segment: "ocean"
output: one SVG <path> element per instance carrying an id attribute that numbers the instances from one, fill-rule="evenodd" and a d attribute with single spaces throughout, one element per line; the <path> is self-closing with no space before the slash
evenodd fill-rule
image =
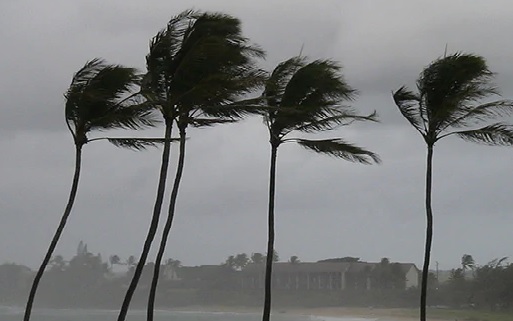
<path id="1" fill-rule="evenodd" d="M 112 310 L 88 310 L 66 309 L 34 309 L 31 319 L 33 321 L 115 321 L 117 316 L 118 311 Z M 197 312 L 171 311 L 157 310 L 155 313 L 155 321 L 166 321 L 170 320 L 175 321 L 261 321 L 261 313 L 241 313 L 219 312 Z M 272 321 L 375 321 L 378 319 L 372 318 L 340 318 L 305 316 L 298 316 L 280 313 L 274 313 L 272 316 Z M 16 307 L 4 307 L 0 306 L 0 321 L 21 321 L 23 316 L 23 309 Z M 141 310 L 130 311 L 127 321 L 145 321 L 145 311 Z"/>

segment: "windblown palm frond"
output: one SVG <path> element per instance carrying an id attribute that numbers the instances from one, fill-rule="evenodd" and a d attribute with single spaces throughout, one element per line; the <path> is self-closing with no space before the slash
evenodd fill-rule
<path id="1" fill-rule="evenodd" d="M 402 115 L 409 121 L 412 126 L 422 133 L 425 133 L 426 113 L 422 113 L 421 100 L 418 96 L 404 86 L 396 91 L 393 95 L 394 102 L 398 107 Z"/>
<path id="2" fill-rule="evenodd" d="M 513 146 L 513 126 L 500 123 L 489 125 L 478 129 L 462 131 L 459 131 L 452 133 L 467 141 L 493 146 Z"/>
<path id="3" fill-rule="evenodd" d="M 201 118 L 195 117 L 190 121 L 190 125 L 197 128 L 204 127 L 211 127 L 219 124 L 234 123 L 238 121 L 237 119 L 217 118 Z"/>
<path id="4" fill-rule="evenodd" d="M 273 71 L 266 83 L 264 92 L 263 96 L 268 98 L 269 102 L 269 105 L 273 106 L 280 102 L 283 95 L 286 87 L 292 76 L 302 67 L 306 64 L 306 57 L 293 57 L 279 64 Z"/>
<path id="5" fill-rule="evenodd" d="M 137 151 L 144 150 L 152 147 L 156 147 L 166 142 L 167 140 L 163 138 L 107 138 L 108 141 L 117 147 L 129 149 Z M 168 141 L 173 142 L 179 141 L 179 139 L 173 138 Z"/>
<path id="6" fill-rule="evenodd" d="M 475 125 L 485 121 L 499 117 L 507 117 L 513 115 L 513 101 L 509 100 L 499 100 L 483 104 L 473 107 L 462 106 L 461 109 L 457 113 L 457 118 L 448 123 L 443 129 L 454 127 L 453 128 L 467 127 L 465 126 Z"/>
<path id="7" fill-rule="evenodd" d="M 346 142 L 341 139 L 308 140 L 306 139 L 297 139 L 298 144 L 305 148 L 315 152 L 343 159 L 351 162 L 355 162 L 365 164 L 380 163 L 381 161 L 378 155 L 372 152 Z"/>
<path id="8" fill-rule="evenodd" d="M 341 68 L 336 62 L 328 60 L 316 60 L 297 70 L 287 84 L 283 94 L 281 104 L 287 106 L 302 106 L 308 108 L 334 105 L 341 100 L 351 100 L 355 98 L 356 91 L 349 86 L 342 77 L 340 73 Z"/>
<path id="9" fill-rule="evenodd" d="M 341 111 L 338 115 L 330 116 L 318 120 L 314 120 L 301 125 L 293 129 L 295 130 L 308 133 L 312 133 L 322 131 L 332 130 L 337 128 L 341 126 L 345 126 L 357 121 L 369 121 L 378 122 L 377 115 L 375 111 L 371 114 L 366 116 L 358 115 L 352 111 L 347 112 Z"/>

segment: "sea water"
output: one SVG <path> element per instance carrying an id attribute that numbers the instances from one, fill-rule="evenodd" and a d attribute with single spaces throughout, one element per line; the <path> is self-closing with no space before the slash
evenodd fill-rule
<path id="1" fill-rule="evenodd" d="M 118 314 L 118 310 L 88 310 L 66 309 L 35 309 L 32 314 L 31 321 L 115 321 Z M 170 311 L 156 310 L 154 321 L 165 321 L 169 320 L 176 321 L 261 321 L 261 313 L 242 313 L 220 312 Z M 304 316 L 299 316 L 281 313 L 273 313 L 272 317 L 272 321 L 375 321 L 375 318 L 340 318 Z M 23 309 L 15 307 L 0 307 L 0 321 L 21 321 L 23 317 Z M 126 321 L 142 321 L 146 320 L 146 312 L 142 310 L 130 311 Z"/>

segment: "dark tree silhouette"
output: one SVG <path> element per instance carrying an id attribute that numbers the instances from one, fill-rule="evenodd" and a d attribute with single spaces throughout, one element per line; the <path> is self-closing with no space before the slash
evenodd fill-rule
<path id="1" fill-rule="evenodd" d="M 73 77 L 70 87 L 66 93 L 65 114 L 66 123 L 72 135 L 75 146 L 75 169 L 71 189 L 66 207 L 42 263 L 37 272 L 32 285 L 27 302 L 23 321 L 29 321 L 33 304 L 37 289 L 46 267 L 50 260 L 71 212 L 78 189 L 81 166 L 82 149 L 84 145 L 96 139 L 89 139 L 88 135 L 91 131 L 123 128 L 128 129 L 138 129 L 145 126 L 153 126 L 154 120 L 147 108 L 140 104 L 134 104 L 131 93 L 139 78 L 135 69 L 116 65 L 110 65 L 99 59 L 93 59 L 85 64 Z"/>
<path id="2" fill-rule="evenodd" d="M 367 164 L 380 161 L 378 156 L 371 152 L 346 142 L 340 138 L 314 140 L 299 138 L 285 138 L 292 132 L 312 133 L 330 130 L 343 125 L 347 125 L 355 121 L 376 121 L 375 113 L 368 116 L 359 116 L 352 108 L 339 104 L 345 100 L 352 100 L 356 92 L 347 84 L 340 73 L 340 66 L 335 62 L 328 60 L 318 60 L 308 63 L 301 57 L 294 57 L 278 65 L 267 80 L 263 94 L 264 104 L 269 108 L 263 112 L 264 119 L 269 131 L 271 148 L 268 215 L 268 239 L 266 263 L 265 296 L 263 315 L 263 321 L 269 321 L 271 308 L 271 290 L 272 268 L 274 248 L 274 208 L 277 152 L 280 145 L 289 142 L 294 142 L 311 151 L 344 159 L 349 161 Z"/>
<path id="3" fill-rule="evenodd" d="M 492 82 L 494 74 L 488 69 L 485 59 L 479 56 L 468 54 L 457 53 L 452 55 L 437 59 L 422 71 L 417 81 L 417 94 L 403 86 L 393 94 L 393 98 L 401 113 L 408 121 L 422 136 L 427 146 L 426 187 L 425 194 L 426 217 L 427 221 L 424 261 L 422 274 L 420 308 L 420 321 L 426 321 L 426 309 L 427 287 L 433 230 L 433 215 L 431 206 L 433 150 L 435 143 L 446 136 L 457 136 L 465 140 L 492 146 L 503 145 L 509 146 L 513 145 L 513 128 L 503 123 L 493 123 L 480 128 L 475 128 L 478 124 L 500 117 L 511 115 L 513 111 L 513 105 L 511 101 L 499 100 L 478 104 L 481 100 L 498 94 L 498 90 Z"/>
<path id="4" fill-rule="evenodd" d="M 178 193 L 185 162 L 186 132 L 189 127 L 205 127 L 234 122 L 248 113 L 248 103 L 236 103 L 240 96 L 248 93 L 263 83 L 264 73 L 256 68 L 256 59 L 264 56 L 263 51 L 250 43 L 241 34 L 240 21 L 228 15 L 217 13 L 202 13 L 188 10 L 171 19 L 166 28 L 161 31 L 153 38 L 147 58 L 147 71 L 142 84 L 143 93 L 148 100 L 162 112 L 166 125 L 166 140 L 171 137 L 171 128 L 175 123 L 179 132 L 179 149 L 178 162 L 170 198 L 170 203 L 168 213 L 154 266 L 153 276 L 148 300 L 147 319 L 153 320 L 154 305 L 161 265 L 167 241 L 172 225 Z M 169 157 L 169 153 L 162 161 L 161 182 L 158 192 L 158 198 L 143 250 L 117 320 L 124 321 L 132 297 L 140 277 L 149 251 L 156 232 L 163 196 Z"/>

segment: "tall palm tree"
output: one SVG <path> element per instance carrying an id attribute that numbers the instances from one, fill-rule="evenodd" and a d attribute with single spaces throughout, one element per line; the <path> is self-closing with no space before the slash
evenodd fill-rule
<path id="1" fill-rule="evenodd" d="M 268 223 L 268 240 L 266 262 L 265 297 L 263 316 L 263 321 L 269 321 L 271 308 L 271 290 L 272 268 L 274 248 L 274 208 L 277 152 L 280 145 L 289 142 L 294 142 L 311 151 L 365 164 L 379 161 L 378 155 L 346 142 L 340 138 L 315 140 L 299 138 L 286 138 L 293 132 L 311 133 L 326 131 L 357 121 L 376 121 L 376 113 L 366 116 L 360 116 L 351 108 L 340 104 L 345 100 L 352 100 L 356 93 L 345 81 L 340 73 L 340 66 L 335 62 L 328 60 L 318 60 L 308 63 L 301 57 L 294 57 L 279 64 L 274 70 L 266 82 L 264 94 L 265 103 L 269 108 L 264 113 L 264 118 L 269 131 L 271 148 L 269 192 Z"/>
<path id="2" fill-rule="evenodd" d="M 500 123 L 489 124 L 480 128 L 474 128 L 481 123 L 500 117 L 513 114 L 513 105 L 511 101 L 497 100 L 480 104 L 481 100 L 498 94 L 498 90 L 492 82 L 494 75 L 488 68 L 485 59 L 477 55 L 457 53 L 435 60 L 422 71 L 416 83 L 417 93 L 411 91 L 404 86 L 393 93 L 393 98 L 401 113 L 408 121 L 422 136 L 427 146 L 427 155 L 425 201 L 427 222 L 424 260 L 421 286 L 420 321 L 426 321 L 426 308 L 427 286 L 433 231 L 433 215 L 431 206 L 433 149 L 436 142 L 447 136 L 457 136 L 467 141 L 491 145 L 513 145 L 513 127 Z"/>
<path id="3" fill-rule="evenodd" d="M 75 148 L 75 169 L 71 189 L 66 207 L 42 263 L 37 272 L 33 282 L 27 302 L 23 321 L 29 321 L 36 292 L 44 271 L 50 260 L 71 212 L 77 192 L 81 168 L 82 149 L 84 145 L 96 139 L 89 139 L 88 134 L 92 131 L 124 128 L 129 129 L 136 129 L 146 126 L 153 126 L 154 120 L 147 108 L 131 105 L 131 93 L 139 78 L 135 69 L 106 63 L 100 59 L 93 59 L 85 64 L 73 77 L 70 87 L 66 93 L 65 114 L 66 123 L 73 137 Z"/>
<path id="4" fill-rule="evenodd" d="M 235 121 L 247 113 L 247 105 L 235 103 L 240 96 L 249 92 L 263 82 L 263 72 L 257 69 L 255 58 L 264 57 L 263 51 L 250 43 L 241 34 L 240 21 L 228 15 L 216 13 L 202 13 L 188 10 L 171 19 L 166 28 L 161 31 L 153 38 L 147 58 L 147 72 L 143 81 L 143 93 L 147 99 L 159 108 L 165 118 L 166 126 L 166 137 L 171 137 L 171 128 L 175 123 L 179 132 L 179 148 L 178 163 L 171 193 L 168 214 L 154 267 L 154 272 L 148 302 L 147 319 L 153 321 L 153 310 L 160 269 L 168 237 L 173 221 L 176 201 L 185 161 L 186 132 L 189 126 L 196 127 L 205 127 Z M 118 317 L 118 321 L 125 319 L 129 304 L 138 282 L 150 247 L 155 235 L 164 191 L 165 175 L 158 193 L 159 200 L 158 209 L 154 211 L 151 225 L 141 257 Z M 162 168 L 167 168 L 168 156 L 163 161 Z"/>

